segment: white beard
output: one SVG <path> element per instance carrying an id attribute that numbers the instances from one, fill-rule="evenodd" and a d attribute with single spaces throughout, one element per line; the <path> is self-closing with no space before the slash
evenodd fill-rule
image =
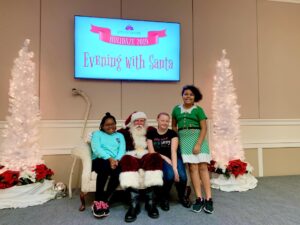
<path id="1" fill-rule="evenodd" d="M 146 138 L 146 129 L 145 127 L 137 126 L 131 126 L 130 129 L 131 134 L 134 142 L 135 150 L 142 150 L 146 149 L 147 145 Z M 141 128 L 136 128 L 139 127 Z"/>

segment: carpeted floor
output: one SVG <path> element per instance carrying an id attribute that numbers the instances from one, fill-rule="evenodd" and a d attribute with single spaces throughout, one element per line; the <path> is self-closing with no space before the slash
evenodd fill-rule
<path id="1" fill-rule="evenodd" d="M 160 210 L 160 217 L 157 219 L 150 219 L 143 208 L 136 221 L 131 224 L 156 225 L 195 225 L 193 224 L 209 225 L 296 225 L 300 224 L 300 176 L 284 176 L 280 177 L 266 177 L 258 179 L 258 185 L 255 189 L 244 192 L 231 192 L 229 193 L 216 190 L 213 190 L 213 194 L 215 211 L 212 215 L 205 214 L 204 212 L 194 213 L 178 204 L 175 200 L 171 202 L 171 207 L 170 211 L 166 212 Z M 0 210 L 0 225 L 87 225 L 98 224 L 111 225 L 128 224 L 123 221 L 127 206 L 120 202 L 114 203 L 111 207 L 111 213 L 109 217 L 102 219 L 95 219 L 92 215 L 89 207 L 83 212 L 78 212 L 79 202 L 78 194 L 71 199 L 67 198 L 57 200 L 53 200 L 39 206 L 28 207 L 23 209 L 4 209 Z M 92 200 L 92 196 L 90 196 L 88 202 L 89 205 Z"/>

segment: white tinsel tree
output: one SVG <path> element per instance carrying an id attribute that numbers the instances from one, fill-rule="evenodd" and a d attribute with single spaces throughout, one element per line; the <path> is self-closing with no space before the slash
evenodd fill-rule
<path id="1" fill-rule="evenodd" d="M 215 178 L 211 179 L 211 187 L 225 191 L 246 191 L 255 188 L 257 184 L 257 180 L 251 173 L 253 169 L 251 165 L 244 161 L 245 158 L 240 136 L 239 107 L 237 103 L 237 96 L 235 93 L 235 89 L 233 85 L 233 75 L 230 66 L 229 60 L 225 58 L 227 52 L 223 49 L 221 59 L 217 62 L 216 69 L 216 73 L 214 77 L 213 90 L 213 100 L 212 105 L 213 115 L 212 119 L 213 123 L 212 130 L 212 156 L 211 171 L 220 174 Z"/>
<path id="2" fill-rule="evenodd" d="M 8 110 L 10 115 L 6 118 L 7 122 L 3 131 L 3 141 L 0 150 L 0 165 L 3 165 L 5 169 L 8 169 L 16 171 L 20 171 L 30 169 L 39 164 L 44 163 L 41 159 L 40 148 L 38 142 L 39 135 L 38 124 L 40 120 L 39 101 L 37 94 L 37 89 L 35 68 L 35 64 L 32 60 L 34 54 L 28 50 L 30 40 L 26 39 L 23 46 L 19 52 L 19 56 L 15 59 L 11 74 L 9 93 L 9 108 Z"/>
<path id="3" fill-rule="evenodd" d="M 235 93 L 235 89 L 233 85 L 233 76 L 232 72 L 230 68 L 230 64 L 229 60 L 225 58 L 226 54 L 225 50 L 222 51 L 223 54 L 221 60 L 217 62 L 216 71 L 216 75 L 214 76 L 212 109 L 213 113 L 213 126 L 212 143 L 213 141 L 212 158 L 217 162 L 222 163 L 226 163 L 231 160 L 237 159 L 244 160 L 244 152 L 241 143 L 240 137 L 239 106 L 237 103 L 237 97 Z"/>

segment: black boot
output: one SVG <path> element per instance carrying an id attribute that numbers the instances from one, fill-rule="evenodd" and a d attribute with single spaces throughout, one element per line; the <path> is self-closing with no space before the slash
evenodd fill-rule
<path id="1" fill-rule="evenodd" d="M 163 186 L 159 187 L 158 187 L 156 191 L 155 189 L 155 194 L 156 196 L 155 201 L 159 204 L 160 208 L 164 211 L 168 211 L 169 209 L 169 201 L 168 194 L 165 193 L 164 188 Z"/>
<path id="2" fill-rule="evenodd" d="M 169 200 L 166 198 L 164 198 L 160 200 L 160 206 L 163 211 L 169 211 L 170 207 L 169 204 Z"/>
<path id="3" fill-rule="evenodd" d="M 191 188 L 190 186 L 186 186 L 186 182 L 176 182 L 176 187 L 178 195 L 179 201 L 184 207 L 189 208 L 191 207 L 191 203 L 189 198 L 191 193 Z"/>
<path id="4" fill-rule="evenodd" d="M 164 180 L 164 182 L 163 186 L 158 188 L 159 190 L 159 194 L 157 200 L 158 203 L 162 210 L 167 211 L 168 211 L 170 207 L 169 206 L 169 194 L 173 184 L 173 179 L 172 181 L 168 181 Z"/>
<path id="5" fill-rule="evenodd" d="M 154 193 L 153 189 L 147 189 L 146 192 L 146 196 L 145 209 L 147 210 L 148 214 L 149 217 L 154 218 L 158 218 L 159 216 L 159 212 L 156 206 L 156 204 L 154 200 Z"/>
<path id="6" fill-rule="evenodd" d="M 140 212 L 139 195 L 137 192 L 131 191 L 130 194 L 130 205 L 128 210 L 125 216 L 125 222 L 134 222 L 136 220 L 137 216 Z"/>

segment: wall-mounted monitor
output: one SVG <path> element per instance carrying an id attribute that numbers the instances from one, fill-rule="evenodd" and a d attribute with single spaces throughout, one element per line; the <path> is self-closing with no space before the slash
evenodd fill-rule
<path id="1" fill-rule="evenodd" d="M 74 77 L 77 79 L 94 79 L 117 80 L 134 80 L 157 81 L 180 81 L 180 24 L 175 22 L 164 22 L 105 18 L 82 16 L 75 16 L 75 56 Z"/>

